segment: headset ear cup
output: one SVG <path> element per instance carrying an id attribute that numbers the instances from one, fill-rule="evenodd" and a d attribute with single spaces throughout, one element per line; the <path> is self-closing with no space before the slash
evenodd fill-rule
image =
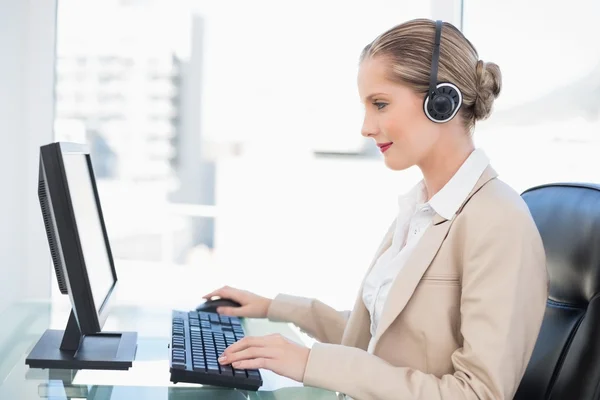
<path id="1" fill-rule="evenodd" d="M 456 115 L 462 104 L 462 95 L 459 89 L 454 85 L 450 83 L 439 83 L 436 87 L 433 93 L 429 93 L 425 98 L 424 105 L 424 111 L 427 117 L 432 121 L 438 123 L 444 123 L 450 121 Z"/>

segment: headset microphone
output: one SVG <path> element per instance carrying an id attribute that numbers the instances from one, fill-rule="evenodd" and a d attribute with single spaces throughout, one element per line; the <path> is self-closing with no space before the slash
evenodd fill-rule
<path id="1" fill-rule="evenodd" d="M 429 89 L 424 101 L 424 111 L 427 117 L 432 121 L 436 123 L 444 123 L 449 121 L 455 116 L 462 104 L 462 94 L 456 85 L 448 82 L 438 83 L 437 79 L 440 50 L 441 35 L 442 25 L 442 21 L 438 20 L 436 24 L 435 42 L 433 51 L 431 72 Z"/>

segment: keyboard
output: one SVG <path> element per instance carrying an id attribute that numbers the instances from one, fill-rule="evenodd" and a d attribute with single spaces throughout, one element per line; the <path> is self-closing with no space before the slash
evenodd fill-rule
<path id="1" fill-rule="evenodd" d="M 229 365 L 220 365 L 217 360 L 227 347 L 244 337 L 245 333 L 238 317 L 224 316 L 214 313 L 192 311 L 188 312 L 173 310 L 172 315 L 172 331 L 170 349 L 170 378 L 172 383 L 187 382 L 256 391 L 263 383 L 260 371 L 255 369 L 236 369 Z"/>

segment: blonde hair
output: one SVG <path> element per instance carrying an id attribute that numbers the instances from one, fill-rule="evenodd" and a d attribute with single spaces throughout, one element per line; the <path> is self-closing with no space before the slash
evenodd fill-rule
<path id="1" fill-rule="evenodd" d="M 488 118 L 492 111 L 493 103 L 501 91 L 501 70 L 495 63 L 479 60 L 477 51 L 468 39 L 452 24 L 444 22 L 441 35 L 438 77 L 438 82 L 451 82 L 459 88 L 463 97 L 463 103 L 459 112 L 463 119 L 468 130 L 472 133 L 476 121 Z M 408 86 L 416 92 L 425 96 L 428 92 L 434 43 L 435 21 L 424 19 L 415 19 L 394 27 L 380 35 L 363 49 L 360 58 L 361 63 L 365 58 L 382 57 L 390 61 L 389 80 Z"/>

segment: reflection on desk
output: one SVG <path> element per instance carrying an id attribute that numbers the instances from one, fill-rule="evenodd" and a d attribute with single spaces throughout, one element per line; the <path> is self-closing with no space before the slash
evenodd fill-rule
<path id="1" fill-rule="evenodd" d="M 171 308 L 147 309 L 129 306 L 115 306 L 107 322 L 108 330 L 135 330 L 139 334 L 137 355 L 133 366 L 129 371 L 69 370 L 49 370 L 31 369 L 25 365 L 25 357 L 48 326 L 53 311 L 48 304 L 22 304 L 1 316 L 0 349 L 0 399 L 48 399 L 59 400 L 68 399 L 109 400 L 142 399 L 155 400 L 248 399 L 338 399 L 337 393 L 306 387 L 302 384 L 262 369 L 264 385 L 258 392 L 253 392 L 183 383 L 174 384 L 169 380 L 168 345 L 170 338 Z M 262 335 L 272 333 L 280 333 L 292 340 L 303 342 L 287 324 L 275 323 L 265 320 L 247 319 L 242 322 L 248 335 Z M 63 310 L 67 316 L 69 310 Z"/>

